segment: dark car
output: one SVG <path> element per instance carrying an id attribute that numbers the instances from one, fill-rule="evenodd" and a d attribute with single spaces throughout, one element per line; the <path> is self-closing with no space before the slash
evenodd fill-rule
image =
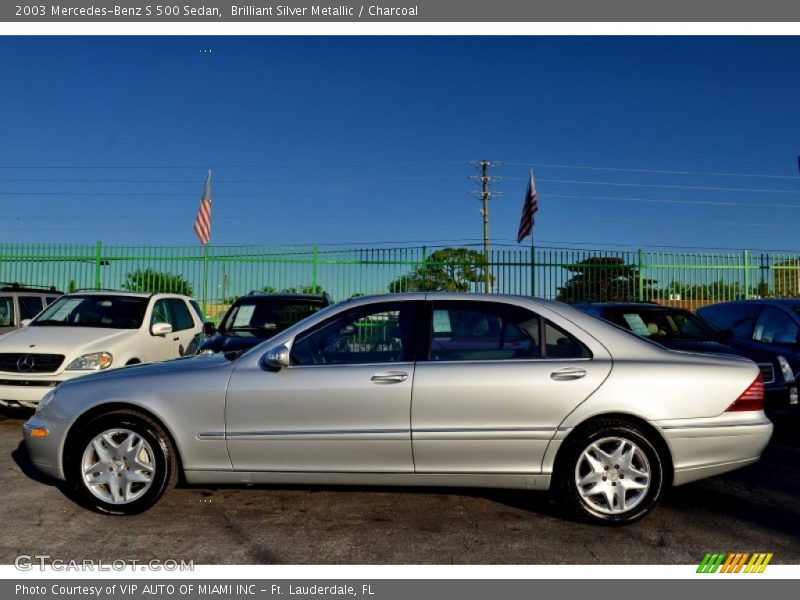
<path id="1" fill-rule="evenodd" d="M 687 310 L 650 303 L 594 303 L 576 305 L 583 311 L 627 329 L 640 336 L 651 340 L 669 349 L 690 352 L 738 355 L 758 363 L 764 381 L 766 410 L 772 415 L 782 414 L 797 405 L 798 392 L 795 383 L 795 372 L 788 358 L 784 356 L 781 348 L 769 347 L 765 348 L 749 347 L 733 342 L 729 334 Z"/>
<path id="2" fill-rule="evenodd" d="M 700 316 L 723 332 L 728 338 L 728 343 L 742 349 L 771 352 L 785 357 L 796 377 L 800 376 L 800 299 L 755 299 L 720 303 L 701 307 L 696 311 Z M 797 401 L 793 404 L 797 410 Z"/>
<path id="3" fill-rule="evenodd" d="M 218 328 L 207 322 L 205 330 L 192 345 L 188 353 L 207 354 L 221 352 L 228 352 L 240 353 L 283 331 L 292 325 L 332 303 L 327 295 L 284 294 L 251 293 L 241 297 L 228 309 Z"/>

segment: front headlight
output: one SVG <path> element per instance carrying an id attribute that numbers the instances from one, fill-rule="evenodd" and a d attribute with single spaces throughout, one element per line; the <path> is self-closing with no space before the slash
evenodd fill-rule
<path id="1" fill-rule="evenodd" d="M 38 414 L 45 409 L 48 404 L 53 400 L 55 394 L 55 390 L 51 390 L 42 398 L 36 407 L 35 411 L 37 415 Z"/>
<path id="2" fill-rule="evenodd" d="M 788 383 L 792 383 L 795 381 L 795 377 L 793 373 L 790 365 L 786 358 L 782 355 L 778 355 L 777 360 L 782 372 L 784 380 Z"/>
<path id="3" fill-rule="evenodd" d="M 67 370 L 102 370 L 110 367 L 113 361 L 113 358 L 111 354 L 107 352 L 97 352 L 84 355 L 74 360 L 67 366 Z"/>

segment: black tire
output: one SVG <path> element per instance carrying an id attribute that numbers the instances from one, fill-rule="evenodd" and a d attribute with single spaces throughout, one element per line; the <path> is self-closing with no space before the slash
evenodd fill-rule
<path id="1" fill-rule="evenodd" d="M 579 520 L 595 524 L 614 525 L 622 525 L 629 524 L 643 517 L 651 511 L 662 495 L 665 483 L 664 471 L 666 462 L 656 440 L 652 440 L 652 435 L 641 427 L 623 420 L 609 418 L 594 422 L 568 439 L 560 451 L 555 468 L 553 490 L 557 504 L 571 516 Z M 650 474 L 649 486 L 635 505 L 628 510 L 605 506 L 606 510 L 622 510 L 611 514 L 596 506 L 605 499 L 595 497 L 595 505 L 584 499 L 578 487 L 577 473 L 583 452 L 592 444 L 612 438 L 618 438 L 633 444 L 639 449 L 646 459 Z M 604 480 L 596 485 L 617 485 L 618 471 L 611 465 L 610 477 L 614 482 Z M 586 486 L 590 491 L 596 488 Z M 613 445 L 614 441 L 604 442 Z"/>
<path id="2" fill-rule="evenodd" d="M 119 410 L 100 415 L 81 427 L 77 432 L 68 439 L 65 457 L 65 472 L 68 488 L 73 498 L 83 506 L 105 514 L 128 515 L 140 513 L 148 509 L 160 499 L 167 490 L 174 487 L 178 473 L 178 466 L 175 452 L 170 439 L 161 426 L 151 418 L 135 411 Z M 132 432 L 144 440 L 149 447 L 151 462 L 154 466 L 149 487 L 131 501 L 123 503 L 108 502 L 91 491 L 90 486 L 84 481 L 82 464 L 85 452 L 90 443 L 100 434 L 113 430 L 124 430 Z M 100 493 L 110 490 L 97 485 Z"/>

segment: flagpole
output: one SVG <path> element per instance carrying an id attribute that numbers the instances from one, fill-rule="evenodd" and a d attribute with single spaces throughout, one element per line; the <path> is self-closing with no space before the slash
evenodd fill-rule
<path id="1" fill-rule="evenodd" d="M 204 263 L 203 286 L 203 308 L 204 318 L 208 319 L 208 300 L 207 296 L 208 288 L 208 278 L 209 256 L 210 232 L 210 225 L 208 238 L 204 245 L 204 258 L 203 256 Z M 210 184 L 211 176 L 211 169 L 208 169 L 207 183 Z"/>
<path id="2" fill-rule="evenodd" d="M 208 319 L 207 291 L 208 285 L 208 277 L 209 255 L 209 244 L 207 243 L 203 245 L 204 249 L 203 264 L 204 268 L 203 279 L 203 294 L 202 299 L 204 319 Z"/>
<path id="3" fill-rule="evenodd" d="M 531 279 L 531 296 L 534 297 L 536 296 L 535 280 L 535 251 L 534 238 L 531 232 L 531 247 L 530 251 Z"/>
<path id="4" fill-rule="evenodd" d="M 531 241 L 530 260 L 531 268 L 531 296 L 534 297 L 536 296 L 535 278 L 535 248 L 533 232 L 533 228 L 531 228 Z M 532 168 L 531 167 L 530 172 L 531 182 L 533 179 Z"/>

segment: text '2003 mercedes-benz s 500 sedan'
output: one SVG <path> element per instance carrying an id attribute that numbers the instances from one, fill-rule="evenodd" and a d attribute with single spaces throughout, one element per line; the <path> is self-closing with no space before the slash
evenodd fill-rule
<path id="1" fill-rule="evenodd" d="M 522 297 L 422 293 L 363 297 L 325 308 L 233 360 L 221 354 L 132 367 L 69 381 L 48 393 L 24 428 L 26 445 L 37 468 L 66 481 L 80 503 L 111 514 L 137 513 L 153 505 L 181 473 L 189 484 L 349 484 L 466 486 L 552 490 L 561 505 L 576 516 L 595 522 L 629 523 L 650 511 L 668 485 L 679 485 L 757 462 L 773 430 L 763 411 L 763 386 L 757 365 L 743 358 L 673 352 L 561 303 Z"/>

